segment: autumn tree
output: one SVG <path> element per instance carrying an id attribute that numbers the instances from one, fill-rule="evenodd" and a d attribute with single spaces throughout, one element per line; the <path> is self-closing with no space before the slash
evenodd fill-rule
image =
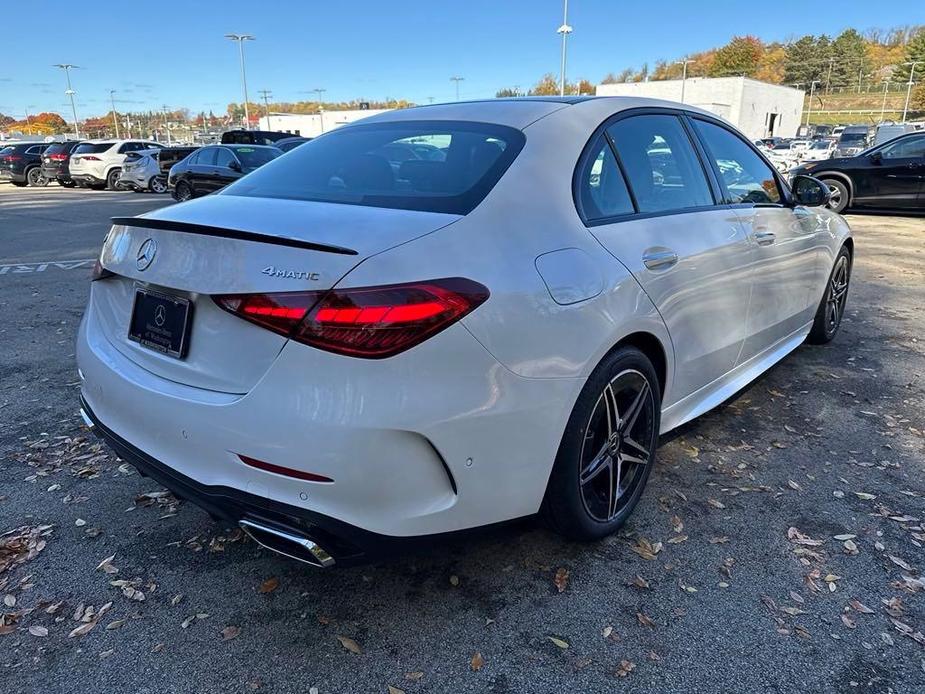
<path id="1" fill-rule="evenodd" d="M 525 95 L 516 87 L 511 88 L 507 87 L 499 90 L 495 93 L 496 98 L 504 98 L 519 97 Z"/>
<path id="2" fill-rule="evenodd" d="M 547 96 L 559 94 L 559 83 L 555 76 L 551 73 L 546 73 L 534 86 L 528 93 L 532 96 Z M 568 85 L 566 85 L 566 93 L 569 93 Z"/>
<path id="3" fill-rule="evenodd" d="M 763 45 L 758 38 L 750 36 L 735 37 L 727 44 L 717 51 L 710 73 L 711 76 L 730 76 L 735 75 L 754 76 L 757 71 L 763 52 Z"/>

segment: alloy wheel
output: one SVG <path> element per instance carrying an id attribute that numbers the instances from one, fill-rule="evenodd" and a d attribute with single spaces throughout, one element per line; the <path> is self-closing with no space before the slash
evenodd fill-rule
<path id="1" fill-rule="evenodd" d="M 847 255 L 841 255 L 838 260 L 830 278 L 826 303 L 826 328 L 829 333 L 834 332 L 838 327 L 843 316 L 846 303 L 849 279 L 849 264 Z"/>
<path id="2" fill-rule="evenodd" d="M 40 169 L 37 167 L 30 170 L 27 175 L 28 185 L 35 187 L 43 187 L 47 184 L 47 180 L 42 173 Z"/>
<path id="3" fill-rule="evenodd" d="M 176 191 L 176 199 L 181 202 L 189 200 L 192 198 L 192 191 L 189 185 L 185 182 L 181 181 L 181 182 L 177 184 Z"/>
<path id="4" fill-rule="evenodd" d="M 636 369 L 628 369 L 621 372 L 608 383 L 593 409 L 586 428 L 579 461 L 579 487 L 585 509 L 590 516 L 600 522 L 610 522 L 621 512 L 645 478 L 644 471 L 653 459 L 655 410 L 653 393 L 646 377 Z"/>
<path id="5" fill-rule="evenodd" d="M 166 182 L 163 178 L 159 177 L 155 177 L 151 180 L 150 187 L 151 191 L 158 194 L 163 193 L 167 191 L 167 186 Z"/>
<path id="6" fill-rule="evenodd" d="M 828 205 L 829 208 L 833 209 L 837 209 L 841 206 L 842 192 L 839 187 L 829 184 L 828 187 L 830 195 Z"/>

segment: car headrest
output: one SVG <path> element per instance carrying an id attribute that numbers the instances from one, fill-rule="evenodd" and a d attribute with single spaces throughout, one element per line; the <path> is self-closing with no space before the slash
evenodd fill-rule
<path id="1" fill-rule="evenodd" d="M 395 176 L 392 167 L 384 157 L 372 154 L 362 154 L 346 161 L 340 174 L 347 190 L 355 189 L 362 190 L 392 190 L 395 186 Z"/>

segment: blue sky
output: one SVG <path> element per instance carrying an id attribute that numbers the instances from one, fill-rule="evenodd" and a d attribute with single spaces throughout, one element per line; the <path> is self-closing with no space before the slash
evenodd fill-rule
<path id="1" fill-rule="evenodd" d="M 141 110 L 164 105 L 224 112 L 227 102 L 242 99 L 236 45 L 222 37 L 228 32 L 251 33 L 257 38 L 246 45 L 249 95 L 256 102 L 258 89 L 271 89 L 275 100 L 313 99 L 308 90 L 326 88 L 325 100 L 404 98 L 421 103 L 452 100 L 455 96 L 450 75 L 462 75 L 461 98 L 486 98 L 503 86 L 530 87 L 545 71 L 558 74 L 560 43 L 555 31 L 562 19 L 562 0 L 350 0 L 335 2 L 161 0 L 156 4 L 136 2 L 35 0 L 5 4 L 0 20 L 4 58 L 0 66 L 0 112 L 22 116 L 24 110 L 68 112 L 63 73 L 50 65 L 62 61 L 82 66 L 72 74 L 80 118 L 108 111 L 108 89 L 115 89 L 118 110 Z M 806 33 L 836 34 L 850 26 L 861 29 L 925 23 L 924 0 L 893 0 L 883 3 L 843 0 L 837 3 L 809 3 L 805 0 L 776 0 L 766 17 L 757 3 L 728 0 L 682 1 L 570 0 L 569 23 L 575 28 L 569 43 L 568 77 L 599 81 L 606 73 L 723 44 L 735 34 L 754 34 L 765 40 L 784 40 Z M 76 8 L 81 19 L 69 21 Z"/>

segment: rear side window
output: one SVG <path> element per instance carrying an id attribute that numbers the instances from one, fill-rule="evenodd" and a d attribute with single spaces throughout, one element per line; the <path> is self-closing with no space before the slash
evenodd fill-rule
<path id="1" fill-rule="evenodd" d="M 228 168 L 235 159 L 234 155 L 226 148 L 218 148 L 216 156 L 216 166 L 221 167 Z"/>
<path id="2" fill-rule="evenodd" d="M 672 115 L 639 115 L 620 120 L 606 129 L 612 138 L 641 213 L 669 211 L 708 206 L 714 203 L 705 174 L 688 136 L 678 118 Z"/>
<path id="3" fill-rule="evenodd" d="M 73 154 L 92 154 L 105 152 L 111 148 L 114 143 L 110 142 L 103 143 L 84 143 L 77 146 L 73 152 Z"/>
<path id="4" fill-rule="evenodd" d="M 715 163 L 720 175 L 725 194 L 726 201 L 733 204 L 750 203 L 779 203 L 782 197 L 772 169 L 751 147 L 734 134 L 722 127 L 699 119 L 693 119 L 695 127 L 700 134 L 710 157 Z"/>
<path id="5" fill-rule="evenodd" d="M 889 144 L 883 147 L 880 151 L 883 158 L 891 159 L 898 158 L 925 158 L 925 135 L 921 136 L 907 138 L 901 141 Z"/>
<path id="6" fill-rule="evenodd" d="M 581 209 L 585 218 L 589 221 L 604 219 L 634 212 L 634 208 L 621 172 L 617 164 L 611 147 L 606 138 L 601 134 L 592 145 L 590 153 L 579 174 L 578 187 Z"/>
<path id="7" fill-rule="evenodd" d="M 519 130 L 500 125 L 449 121 L 416 121 L 354 125 L 338 129 L 304 144 L 224 189 L 221 194 L 305 200 L 460 214 L 467 214 L 488 194 L 520 151 L 526 138 Z"/>

